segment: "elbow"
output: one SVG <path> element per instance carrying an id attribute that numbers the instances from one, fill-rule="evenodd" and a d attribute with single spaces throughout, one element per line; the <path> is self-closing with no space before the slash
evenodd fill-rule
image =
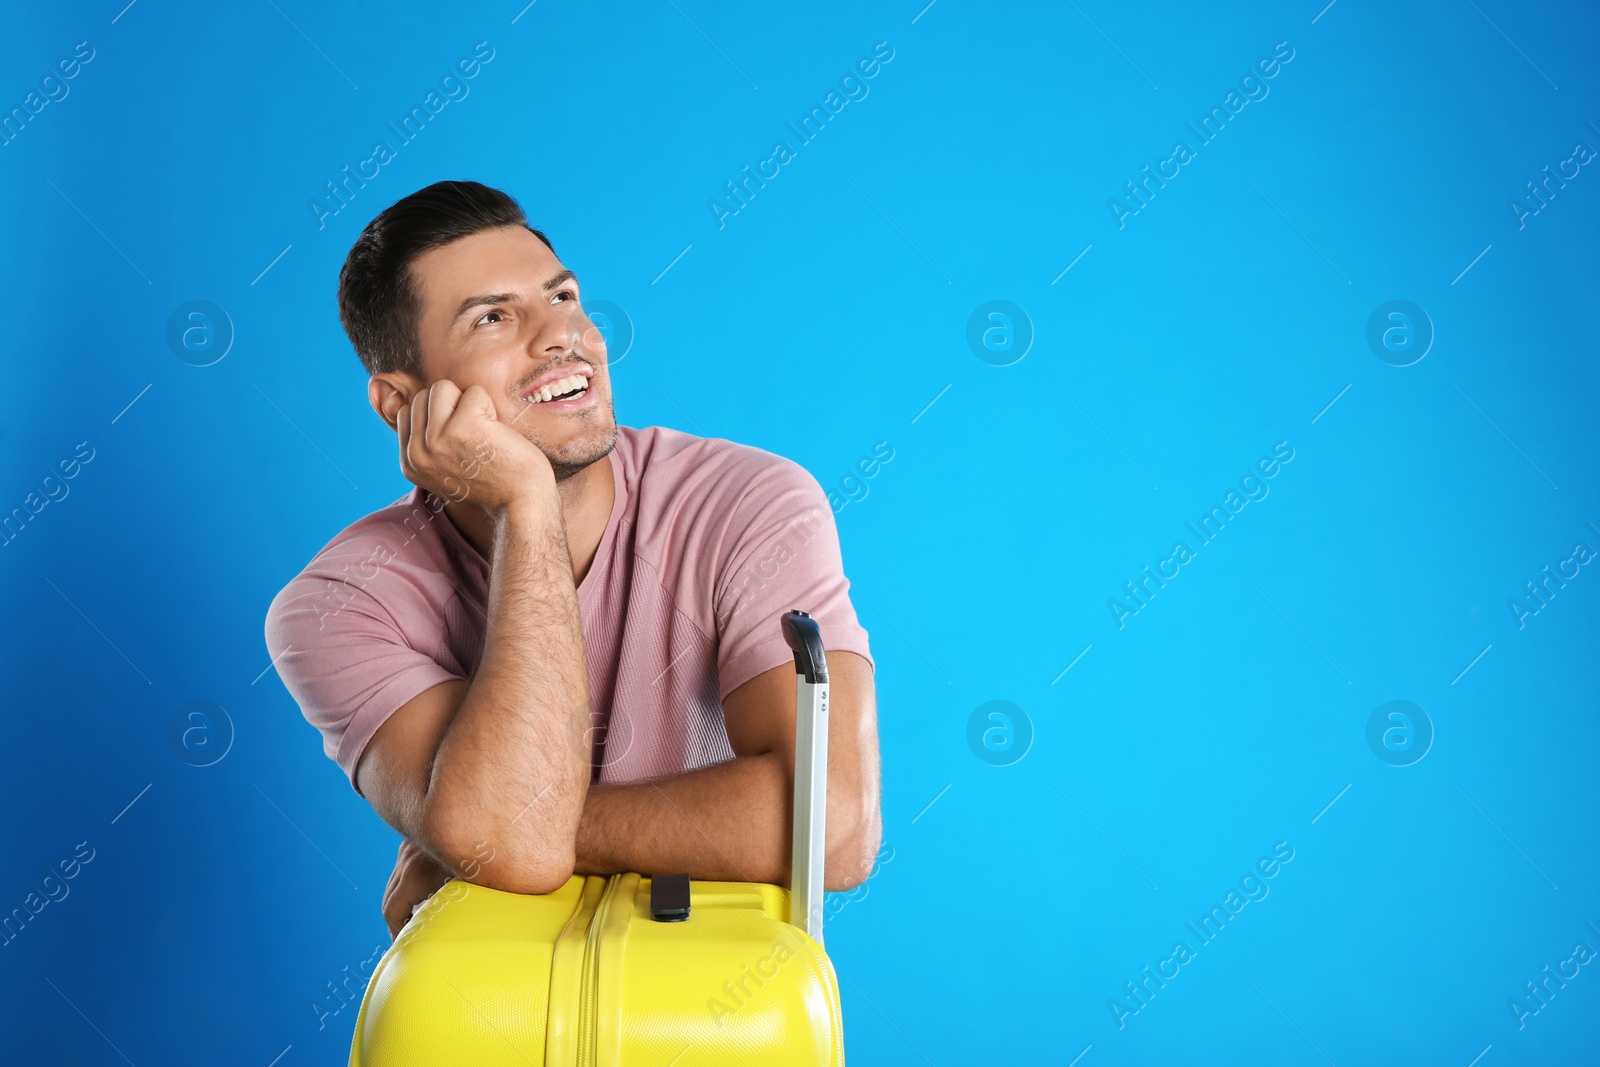
<path id="1" fill-rule="evenodd" d="M 489 888 L 505 892 L 529 895 L 543 895 L 556 892 L 566 885 L 575 873 L 576 857 L 573 849 L 531 848 L 517 854 L 498 850 L 481 840 L 469 852 L 449 852 L 455 877 Z"/>
<path id="2" fill-rule="evenodd" d="M 836 893 L 851 890 L 866 882 L 874 870 L 882 836 L 881 816 L 875 804 L 870 805 L 860 796 L 836 800 L 830 796 L 824 869 L 824 889 Z"/>
<path id="3" fill-rule="evenodd" d="M 504 836 L 485 833 L 483 827 L 460 828 L 430 823 L 424 827 L 424 836 L 432 852 L 445 862 L 451 876 L 474 884 L 501 891 L 529 895 L 544 895 L 561 889 L 574 875 L 576 864 L 575 842 L 568 841 L 564 848 L 555 843 L 518 843 L 516 847 L 507 847 Z"/>
<path id="4" fill-rule="evenodd" d="M 503 891 L 528 895 L 543 895 L 556 892 L 566 885 L 575 873 L 576 861 L 575 853 L 569 850 L 564 856 L 547 855 L 524 857 L 521 863 L 514 868 L 508 865 L 505 871 L 499 872 L 492 887 Z"/>

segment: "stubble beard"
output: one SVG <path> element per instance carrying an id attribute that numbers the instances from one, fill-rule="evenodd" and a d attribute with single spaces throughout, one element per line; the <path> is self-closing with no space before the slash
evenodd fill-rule
<path id="1" fill-rule="evenodd" d="M 606 457 L 615 448 L 618 433 L 613 412 L 608 403 L 604 428 L 586 426 L 581 434 L 567 442 L 558 453 L 553 453 L 542 441 L 529 439 L 544 452 L 551 465 L 557 485 L 564 482 Z M 584 418 L 585 424 L 591 420 Z"/>

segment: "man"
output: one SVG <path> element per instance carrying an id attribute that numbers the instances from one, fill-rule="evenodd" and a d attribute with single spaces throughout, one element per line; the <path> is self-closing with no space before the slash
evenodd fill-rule
<path id="1" fill-rule="evenodd" d="M 356 790 L 404 839 L 382 908 L 393 936 L 450 876 L 514 893 L 551 893 L 575 874 L 689 872 L 693 878 L 785 883 L 789 872 L 796 673 L 777 620 L 792 607 L 815 615 L 829 651 L 831 705 L 825 888 L 846 890 L 865 880 L 881 837 L 873 662 L 848 596 L 831 510 L 817 481 L 792 461 L 752 447 L 657 427 L 637 429 L 616 424 L 604 338 L 582 311 L 578 281 L 509 195 L 473 182 L 438 182 L 392 205 L 366 227 L 342 267 L 338 298 L 342 324 L 369 374 L 369 403 L 398 438 L 401 471 L 417 488 L 340 532 L 274 599 L 266 620 L 266 642 L 283 680 Z M 683 361 L 683 382 L 737 389 L 737 351 Z"/>

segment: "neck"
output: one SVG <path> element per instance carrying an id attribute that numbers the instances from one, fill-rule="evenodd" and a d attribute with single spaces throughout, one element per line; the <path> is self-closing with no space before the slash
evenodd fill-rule
<path id="1" fill-rule="evenodd" d="M 581 583 L 593 562 L 612 510 L 615 497 L 614 471 L 608 454 L 557 485 L 569 554 L 572 560 L 574 584 Z M 487 511 L 469 501 L 447 503 L 444 510 L 470 543 L 487 559 L 493 559 L 493 528 Z"/>

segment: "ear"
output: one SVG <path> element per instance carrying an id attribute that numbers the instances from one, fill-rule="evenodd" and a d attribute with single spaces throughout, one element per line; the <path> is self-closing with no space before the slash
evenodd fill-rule
<path id="1" fill-rule="evenodd" d="M 388 372 L 371 376 L 369 383 L 369 403 L 391 430 L 398 432 L 397 420 L 400 409 L 409 404 L 414 395 L 424 387 L 414 376 L 406 372 Z"/>

